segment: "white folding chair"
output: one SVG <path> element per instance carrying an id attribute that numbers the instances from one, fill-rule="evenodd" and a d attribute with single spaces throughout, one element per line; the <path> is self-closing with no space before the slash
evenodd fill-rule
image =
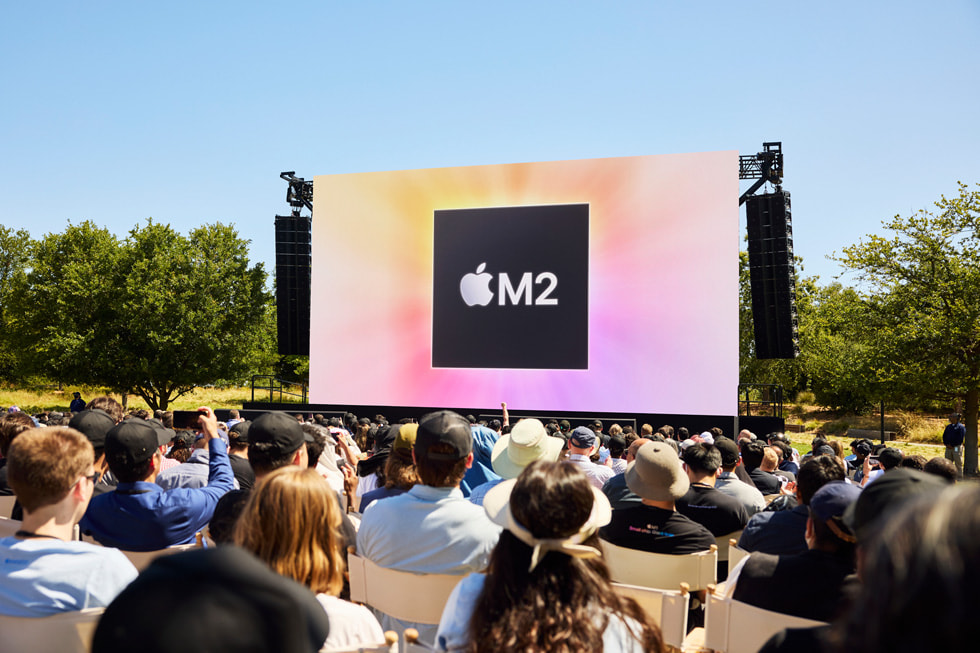
<path id="1" fill-rule="evenodd" d="M 720 653 L 756 653 L 769 638 L 785 628 L 802 628 L 826 625 L 822 622 L 796 617 L 762 609 L 733 599 L 729 597 L 716 595 L 713 586 L 707 593 L 704 646 Z"/>
<path id="2" fill-rule="evenodd" d="M 372 646 L 337 648 L 322 648 L 319 653 L 398 653 L 398 634 L 393 631 L 385 631 L 385 643 Z"/>
<path id="3" fill-rule="evenodd" d="M 737 539 L 733 538 L 729 543 L 728 570 L 729 575 L 742 559 L 748 556 L 750 552 L 737 546 Z"/>
<path id="4" fill-rule="evenodd" d="M 201 548 L 204 544 L 204 533 L 199 531 L 196 535 L 196 542 L 192 544 L 175 545 L 162 549 L 152 551 L 140 552 L 120 550 L 140 572 L 150 565 L 151 562 L 158 557 L 165 555 L 169 555 L 196 548 Z"/>
<path id="5" fill-rule="evenodd" d="M 729 554 L 730 542 L 733 541 L 737 542 L 742 533 L 742 530 L 738 530 L 715 538 L 718 549 L 718 562 L 727 562 L 729 559 Z"/>
<path id="6" fill-rule="evenodd" d="M 659 626 L 666 644 L 678 648 L 682 647 L 687 634 L 688 614 L 689 588 L 686 583 L 681 585 L 679 590 L 665 590 L 613 582 L 613 589 L 619 595 L 634 599 Z"/>
<path id="7" fill-rule="evenodd" d="M 418 631 L 412 628 L 404 630 L 404 637 L 405 643 L 403 653 L 434 653 L 436 649 L 420 641 Z"/>
<path id="8" fill-rule="evenodd" d="M 0 518 L 0 538 L 13 536 L 17 531 L 22 529 L 22 521 L 5 518 Z"/>
<path id="9" fill-rule="evenodd" d="M 16 502 L 16 496 L 0 496 L 0 517 L 7 518 L 11 518 L 13 508 Z"/>
<path id="10" fill-rule="evenodd" d="M 24 653 L 28 651 L 56 651 L 60 653 L 87 653 L 91 650 L 92 640 L 97 623 L 105 608 L 93 608 L 86 610 L 67 612 L 45 617 L 20 617 L 0 616 L 0 653 Z"/>
<path id="11" fill-rule="evenodd" d="M 420 574 L 384 568 L 360 556 L 351 548 L 348 555 L 348 567 L 351 600 L 368 605 L 394 618 L 404 621 L 422 624 L 438 624 L 449 596 L 462 577 L 439 574 Z"/>
<path id="12" fill-rule="evenodd" d="M 692 554 L 680 555 L 659 554 L 621 547 L 600 539 L 603 552 L 603 557 L 609 569 L 611 578 L 615 582 L 662 589 L 678 588 L 682 583 L 687 584 L 692 591 L 700 590 L 717 581 L 717 570 L 718 550 L 715 544 L 708 550 Z"/>

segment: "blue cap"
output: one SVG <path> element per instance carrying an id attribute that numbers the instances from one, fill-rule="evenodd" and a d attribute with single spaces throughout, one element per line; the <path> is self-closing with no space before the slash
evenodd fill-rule
<path id="1" fill-rule="evenodd" d="M 569 439 L 570 443 L 575 446 L 581 448 L 590 448 L 596 444 L 596 435 L 592 430 L 585 426 L 581 426 L 574 429 Z"/>

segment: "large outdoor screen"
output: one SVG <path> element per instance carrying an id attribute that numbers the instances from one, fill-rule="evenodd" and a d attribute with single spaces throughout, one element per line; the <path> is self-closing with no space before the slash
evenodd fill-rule
<path id="1" fill-rule="evenodd" d="M 734 415 L 738 377 L 738 154 L 725 152 L 531 163 L 319 176 L 314 181 L 310 383 L 310 401 L 323 404 L 498 408 L 502 400 L 515 410 L 663 413 L 713 415 Z"/>

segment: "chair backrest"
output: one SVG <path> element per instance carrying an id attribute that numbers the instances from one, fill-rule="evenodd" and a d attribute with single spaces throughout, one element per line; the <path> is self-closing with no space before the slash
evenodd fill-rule
<path id="1" fill-rule="evenodd" d="M 155 558 L 165 555 L 170 555 L 191 549 L 198 548 L 199 544 L 185 544 L 183 545 L 176 545 L 162 549 L 153 551 L 141 552 L 127 551 L 123 550 L 122 552 L 130 561 L 139 572 L 143 571 Z"/>
<path id="2" fill-rule="evenodd" d="M 424 643 L 419 640 L 419 634 L 417 630 L 413 628 L 408 628 L 403 632 L 405 642 L 401 653 L 434 653 L 436 649 Z"/>
<path id="3" fill-rule="evenodd" d="M 683 583 L 687 584 L 692 591 L 703 589 L 717 581 L 717 546 L 713 545 L 706 551 L 683 555 L 658 554 L 621 547 L 601 540 L 604 558 L 614 582 L 663 589 L 677 588 Z"/>
<path id="4" fill-rule="evenodd" d="M 97 623 L 105 608 L 93 608 L 79 611 L 67 612 L 41 618 L 0 616 L 0 653 L 24 653 L 28 651 L 57 651 L 61 653 L 88 653 L 91 649 L 92 640 Z"/>
<path id="5" fill-rule="evenodd" d="M 720 653 L 756 653 L 769 638 L 785 628 L 802 628 L 826 625 L 822 622 L 796 617 L 762 609 L 730 598 L 716 595 L 711 587 L 707 593 L 704 646 Z"/>
<path id="6" fill-rule="evenodd" d="M 728 570 L 729 575 L 742 559 L 748 556 L 750 552 L 737 546 L 737 540 L 733 537 L 729 543 Z"/>
<path id="7" fill-rule="evenodd" d="M 336 648 L 322 648 L 319 653 L 398 653 L 398 643 L 399 637 L 397 633 L 393 631 L 385 631 L 385 643 L 371 646 Z"/>
<path id="8" fill-rule="evenodd" d="M 16 496 L 0 496 L 0 517 L 10 518 L 12 514 L 13 508 L 16 502 Z"/>
<path id="9" fill-rule="evenodd" d="M 420 574 L 384 568 L 358 555 L 353 551 L 348 552 L 348 568 L 351 600 L 368 605 L 397 619 L 420 624 L 438 624 L 449 596 L 462 577 L 439 574 Z"/>
<path id="10" fill-rule="evenodd" d="M 22 528 L 22 522 L 18 520 L 14 520 L 7 518 L 0 518 L 0 537 L 6 537 L 13 536 L 16 532 Z"/>
<path id="11" fill-rule="evenodd" d="M 727 562 L 729 559 L 729 549 L 731 540 L 737 541 L 740 537 L 742 533 L 742 530 L 738 530 L 715 538 L 718 549 L 718 562 Z"/>
<path id="12" fill-rule="evenodd" d="M 689 610 L 689 589 L 686 584 L 682 585 L 679 590 L 665 590 L 618 583 L 613 583 L 613 590 L 620 595 L 634 599 L 644 610 L 660 627 L 665 643 L 678 649 L 682 648 L 686 636 Z"/>

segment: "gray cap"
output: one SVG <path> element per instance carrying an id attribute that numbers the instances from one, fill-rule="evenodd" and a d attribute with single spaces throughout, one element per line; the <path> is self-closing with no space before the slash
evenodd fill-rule
<path id="1" fill-rule="evenodd" d="M 628 487 L 634 494 L 646 499 L 658 501 L 667 501 L 679 499 L 689 490 L 690 483 L 676 452 L 665 443 L 650 442 L 641 446 L 636 453 L 635 460 L 630 464 L 625 473 L 625 479 Z"/>

